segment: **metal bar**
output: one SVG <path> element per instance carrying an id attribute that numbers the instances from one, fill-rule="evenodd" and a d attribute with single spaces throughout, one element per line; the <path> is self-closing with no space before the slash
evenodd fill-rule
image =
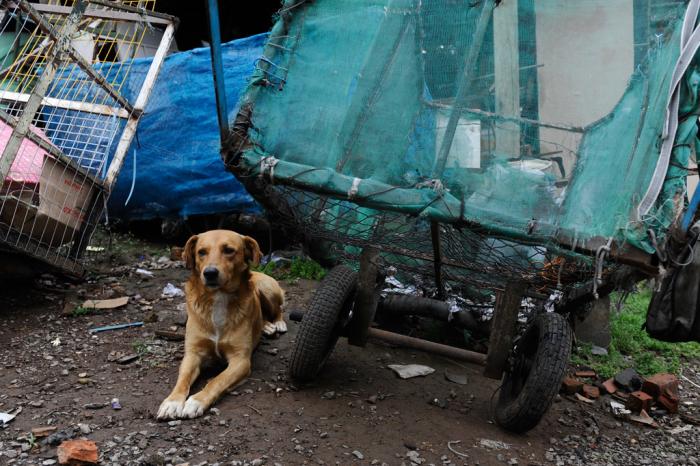
<path id="1" fill-rule="evenodd" d="M 128 112 L 121 108 L 106 105 L 48 97 L 44 97 L 42 101 L 41 105 L 46 106 L 66 109 L 108 116 L 117 116 L 121 118 L 128 118 Z M 6 91 L 0 91 L 0 100 L 9 100 L 17 102 L 28 102 L 31 94 Z"/>
<path id="2" fill-rule="evenodd" d="M 222 146 L 229 140 L 229 128 L 227 102 L 222 58 L 220 29 L 218 5 L 218 0 L 207 0 L 207 7 L 211 43 L 210 48 L 213 76 L 220 135 Z"/>
<path id="3" fill-rule="evenodd" d="M 526 288 L 524 282 L 508 282 L 503 291 L 496 290 L 496 301 L 492 320 L 491 331 L 484 375 L 489 378 L 500 379 L 505 367 L 510 353 L 512 349 L 516 331 L 518 313 L 520 309 L 521 300 Z"/>
<path id="4" fill-rule="evenodd" d="M 153 14 L 149 11 L 142 11 L 137 13 L 122 11 L 116 11 L 93 8 L 87 8 L 83 14 L 84 17 L 117 21 L 124 21 L 166 25 L 173 22 L 172 18 L 163 18 L 162 16 Z M 46 4 L 38 4 L 34 3 L 34 8 L 41 13 L 54 14 L 65 14 L 69 13 L 71 8 L 67 6 Z M 115 8 L 121 7 L 123 5 L 116 4 L 108 6 Z M 91 3 L 97 3 L 92 0 L 87 0 Z"/>
<path id="5" fill-rule="evenodd" d="M 480 365 L 485 365 L 487 356 L 483 354 L 424 340 L 374 328 L 369 328 L 369 337 L 399 346 L 407 347 L 440 355 L 450 358 L 469 362 Z"/>
<path id="6" fill-rule="evenodd" d="M 96 185 L 96 187 L 100 188 L 102 183 L 86 170 L 75 163 L 75 161 L 66 156 L 59 148 L 49 141 L 42 138 L 32 131 L 30 130 L 23 136 L 37 145 L 63 164 L 76 171 Z M 18 122 L 17 118 L 13 117 L 4 111 L 0 109 L 0 120 L 12 127 L 13 129 L 18 126 Z"/>
<path id="7" fill-rule="evenodd" d="M 163 24 L 171 23 L 177 25 L 180 20 L 176 17 L 168 14 L 155 11 L 146 10 L 143 8 L 135 7 L 114 1 L 106 0 L 87 0 L 92 4 L 99 5 L 137 14 L 143 18 L 148 17 L 158 18 L 165 21 Z"/>
<path id="8" fill-rule="evenodd" d="M 370 326 L 374 318 L 379 300 L 379 294 L 377 286 L 379 248 L 370 245 L 364 248 L 360 256 L 360 268 L 352 318 L 349 323 L 347 328 L 348 336 L 348 343 L 352 345 L 364 347 L 366 344 L 369 332 Z"/>
<path id="9" fill-rule="evenodd" d="M 109 167 L 105 181 L 106 193 L 110 193 L 125 159 L 128 149 L 135 134 L 138 122 L 147 102 L 155 83 L 156 78 L 174 37 L 175 27 L 174 23 L 167 26 L 147 74 L 138 96 L 134 105 L 136 112 L 132 113 L 125 127 L 117 147 L 112 161 Z"/>
<path id="10" fill-rule="evenodd" d="M 438 222 L 432 220 L 431 225 L 431 240 L 433 248 L 433 257 L 435 281 L 439 300 L 444 300 L 446 297 L 444 285 L 442 278 L 442 256 L 440 234 L 440 226 Z"/>
<path id="11" fill-rule="evenodd" d="M 94 70 L 91 64 L 87 62 L 73 46 L 67 38 L 75 31 L 73 30 L 69 34 L 65 34 L 62 45 L 65 50 L 80 68 L 101 87 L 124 109 L 131 114 L 137 112 L 136 108 L 129 103 L 104 77 Z M 25 0 L 19 1 L 19 6 L 34 19 L 41 30 L 56 41 L 59 41 L 58 32 L 43 17 L 33 6 Z M 80 2 L 84 8 L 84 3 Z"/>
<path id="12" fill-rule="evenodd" d="M 9 172 L 23 140 L 30 131 L 30 126 L 58 69 L 57 62 L 63 50 L 69 43 L 67 39 L 76 31 L 86 5 L 83 0 L 76 0 L 70 13 L 67 18 L 62 32 L 64 36 L 59 38 L 56 34 L 52 35 L 55 41 L 52 45 L 44 68 L 21 115 L 16 124 L 0 158 L 0 180 L 4 180 Z M 33 8 L 25 1 L 20 1 L 20 8 Z"/>
<path id="13" fill-rule="evenodd" d="M 452 145 L 458 123 L 462 113 L 460 108 L 467 96 L 476 67 L 474 66 L 479 54 L 494 7 L 494 0 L 483 0 L 480 15 L 471 45 L 464 61 L 464 65 L 453 107 L 443 137 L 433 171 L 432 178 L 439 178 L 443 173 Z"/>

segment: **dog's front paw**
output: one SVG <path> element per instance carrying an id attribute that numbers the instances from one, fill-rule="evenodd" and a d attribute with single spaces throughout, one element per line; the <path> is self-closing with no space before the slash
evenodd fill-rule
<path id="1" fill-rule="evenodd" d="M 161 420 L 174 419 L 181 417 L 184 405 L 183 401 L 175 399 L 166 398 L 161 404 L 158 411 L 157 419 Z"/>
<path id="2" fill-rule="evenodd" d="M 206 408 L 205 404 L 201 402 L 193 397 L 189 397 L 185 403 L 181 413 L 180 417 L 185 418 L 195 418 L 203 415 Z"/>
<path id="3" fill-rule="evenodd" d="M 284 320 L 280 320 L 273 323 L 274 326 L 275 324 L 276 331 L 279 333 L 286 333 L 287 331 L 287 325 L 285 321 Z"/>
<path id="4" fill-rule="evenodd" d="M 287 333 L 287 326 L 283 319 L 275 322 L 264 322 L 263 327 L 263 333 L 267 336 L 271 336 L 277 333 Z"/>

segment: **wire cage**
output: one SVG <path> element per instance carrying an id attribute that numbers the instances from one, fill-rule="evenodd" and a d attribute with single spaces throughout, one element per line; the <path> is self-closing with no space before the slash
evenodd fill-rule
<path id="1" fill-rule="evenodd" d="M 97 0 L 53 1 L 41 4 L 22 1 L 4 2 L 0 11 L 0 48 L 4 55 L 0 61 L 0 240 L 0 248 L 25 254 L 71 274 L 82 275 L 81 257 L 102 214 L 108 197 L 119 172 L 163 60 L 171 45 L 175 27 L 175 18 L 152 11 L 156 0 L 123 0 L 118 2 Z M 140 79 L 131 79 L 131 68 L 127 59 L 145 55 L 155 55 L 148 73 Z"/>
<path id="2" fill-rule="evenodd" d="M 444 288 L 457 288 L 476 300 L 510 282 L 526 282 L 530 294 L 547 299 L 555 293 L 596 296 L 602 285 L 640 271 L 655 274 L 654 254 L 687 206 L 686 176 L 697 117 L 691 74 L 697 69 L 679 54 L 691 52 L 686 40 L 697 20 L 684 2 L 638 1 L 572 2 L 553 0 L 424 2 L 411 0 L 374 0 L 365 2 L 285 1 L 228 135 L 224 135 L 223 154 L 226 165 L 271 214 L 316 246 L 323 240 L 333 243 L 316 249 L 318 257 L 355 260 L 363 246 L 378 245 L 387 264 L 435 282 L 431 293 L 444 294 Z M 667 108 L 670 90 L 678 95 L 682 111 Z M 670 133 L 667 118 L 675 112 L 684 114 Z"/>

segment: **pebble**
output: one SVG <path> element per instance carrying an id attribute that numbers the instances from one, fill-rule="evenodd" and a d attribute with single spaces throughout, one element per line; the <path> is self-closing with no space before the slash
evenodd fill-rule
<path id="1" fill-rule="evenodd" d="M 354 450 L 352 453 L 356 458 L 361 460 L 364 459 L 364 455 L 359 451 L 358 450 Z"/>

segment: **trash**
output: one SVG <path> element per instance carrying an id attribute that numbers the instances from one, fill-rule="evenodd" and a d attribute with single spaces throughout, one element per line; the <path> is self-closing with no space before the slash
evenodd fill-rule
<path id="1" fill-rule="evenodd" d="M 591 349 L 591 354 L 597 356 L 607 356 L 609 351 L 605 348 L 599 346 L 593 345 Z"/>
<path id="2" fill-rule="evenodd" d="M 614 416 L 620 418 L 625 418 L 631 414 L 631 411 L 625 408 L 625 405 L 616 401 L 610 401 L 611 410 Z"/>
<path id="3" fill-rule="evenodd" d="M 451 446 L 454 445 L 461 443 L 460 439 L 455 441 L 448 441 L 447 444 L 448 449 L 455 454 L 462 457 L 470 457 L 466 454 L 458 451 Z"/>
<path id="4" fill-rule="evenodd" d="M 584 384 L 580 381 L 572 377 L 566 376 L 562 382 L 561 390 L 567 395 L 571 395 L 581 392 Z"/>
<path id="5" fill-rule="evenodd" d="M 0 412 L 0 427 L 4 427 L 10 422 L 21 412 L 22 408 L 20 407 L 10 412 Z"/>
<path id="6" fill-rule="evenodd" d="M 102 310 L 107 309 L 114 309 L 128 305 L 129 297 L 121 297 L 117 298 L 102 300 L 88 300 L 83 303 L 82 307 L 86 309 L 98 309 Z"/>
<path id="7" fill-rule="evenodd" d="M 669 430 L 668 432 L 673 435 L 675 435 L 692 430 L 693 429 L 693 425 L 687 424 L 686 425 L 677 427 Z"/>
<path id="8" fill-rule="evenodd" d="M 51 341 L 51 344 L 54 346 L 59 346 L 61 343 L 60 337 L 55 338 L 57 339 Z"/>
<path id="9" fill-rule="evenodd" d="M 43 426 L 41 427 L 31 428 L 31 432 L 34 437 L 39 438 L 46 437 L 57 430 L 57 426 Z"/>
<path id="10" fill-rule="evenodd" d="M 435 372 L 435 369 L 428 366 L 415 364 L 403 365 L 394 364 L 392 365 L 388 365 L 387 367 L 395 372 L 399 377 L 403 379 L 407 379 L 420 376 L 425 376 Z"/>
<path id="11" fill-rule="evenodd" d="M 495 440 L 485 439 L 481 439 L 479 443 L 482 447 L 495 450 L 505 450 L 510 449 L 510 444 L 501 441 Z"/>
<path id="12" fill-rule="evenodd" d="M 139 357 L 137 354 L 133 353 L 123 356 L 116 360 L 117 364 L 124 365 L 128 364 L 138 359 Z"/>
<path id="13" fill-rule="evenodd" d="M 95 442 L 87 440 L 70 440 L 62 443 L 58 446 L 57 452 L 59 464 L 67 465 L 68 464 L 97 464 L 98 460 L 98 452 Z"/>
<path id="14" fill-rule="evenodd" d="M 113 398 L 110 403 L 112 409 L 115 410 L 121 410 L 122 408 L 122 407 L 118 398 Z"/>
<path id="15" fill-rule="evenodd" d="M 86 249 L 89 252 L 101 252 L 105 251 L 105 249 L 104 247 L 94 246 L 87 246 Z"/>
<path id="16" fill-rule="evenodd" d="M 643 410 L 648 412 L 650 408 L 653 401 L 652 397 L 646 393 L 641 391 L 636 391 L 631 393 L 626 403 L 626 408 L 634 412 L 640 412 Z"/>
<path id="17" fill-rule="evenodd" d="M 614 378 L 611 378 L 602 383 L 602 387 L 605 389 L 608 394 L 613 394 L 617 391 L 617 387 L 615 383 Z"/>
<path id="18" fill-rule="evenodd" d="M 596 402 L 592 399 L 588 398 L 584 396 L 579 393 L 575 393 L 574 395 L 577 400 L 589 404 L 593 404 Z"/>
<path id="19" fill-rule="evenodd" d="M 161 298 L 166 298 L 185 297 L 183 290 L 170 283 L 167 283 L 162 292 Z"/>
<path id="20" fill-rule="evenodd" d="M 445 378 L 449 381 L 460 385 L 466 385 L 468 381 L 466 375 L 464 374 L 451 372 L 446 370 L 444 373 Z"/>
<path id="21" fill-rule="evenodd" d="M 155 330 L 155 335 L 166 340 L 173 341 L 183 341 L 184 339 L 184 334 L 165 330 Z"/>
<path id="22" fill-rule="evenodd" d="M 138 267 L 135 271 L 135 273 L 142 276 L 147 278 L 151 278 L 154 277 L 154 273 L 151 271 L 145 269 L 139 268 Z"/>
<path id="23" fill-rule="evenodd" d="M 139 327 L 145 324 L 142 322 L 132 322 L 134 323 L 119 324 L 101 327 L 91 328 L 88 332 L 93 334 L 102 332 L 127 328 L 134 327 Z"/>
<path id="24" fill-rule="evenodd" d="M 645 410 L 641 410 L 639 415 L 629 415 L 629 420 L 643 425 L 653 426 L 652 427 L 658 428 L 658 425 Z"/>
<path id="25" fill-rule="evenodd" d="M 583 395 L 588 398 L 591 399 L 596 399 L 600 397 L 600 390 L 596 387 L 588 384 L 584 384 L 582 388 Z"/>
<path id="26" fill-rule="evenodd" d="M 629 392 L 640 390 L 642 386 L 643 380 L 639 373 L 633 368 L 629 368 L 615 375 L 614 380 L 618 386 L 624 388 Z"/>

